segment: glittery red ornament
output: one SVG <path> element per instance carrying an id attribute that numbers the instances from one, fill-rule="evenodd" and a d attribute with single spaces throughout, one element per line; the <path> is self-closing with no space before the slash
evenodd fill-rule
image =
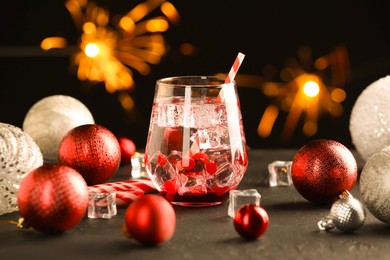
<path id="1" fill-rule="evenodd" d="M 125 212 L 125 232 L 142 244 L 154 245 L 161 244 L 169 240 L 173 236 L 176 225 L 176 217 L 175 212 L 171 204 L 167 200 L 160 196 L 156 195 L 144 195 L 144 196 L 132 202 Z"/>
<path id="2" fill-rule="evenodd" d="M 111 178 L 118 168 L 120 163 L 121 155 L 119 144 L 115 135 L 104 127 L 96 124 L 88 124 L 74 128 L 67 133 L 60 144 L 59 151 L 59 162 L 62 164 L 67 165 L 77 170 L 85 179 L 88 185 L 100 184 Z"/>
<path id="3" fill-rule="evenodd" d="M 255 239 L 261 236 L 267 230 L 269 222 L 269 217 L 266 211 L 262 207 L 254 205 L 245 205 L 240 208 L 236 211 L 234 218 L 234 226 L 237 232 L 243 237 L 247 239 Z"/>
<path id="4" fill-rule="evenodd" d="M 297 153 L 293 159 L 291 171 L 293 184 L 299 193 L 306 199 L 314 203 L 321 204 L 330 204 L 337 200 L 338 196 L 345 190 L 350 191 L 354 186 L 356 182 L 358 173 L 356 161 L 353 155 L 345 146 L 338 142 L 333 140 L 320 139 L 311 142 L 302 147 Z"/>
<path id="5" fill-rule="evenodd" d="M 131 157 L 135 154 L 136 150 L 136 147 L 133 141 L 130 139 L 126 137 L 122 136 L 117 136 L 120 147 L 121 153 L 121 165 L 124 165 L 130 163 L 131 159 Z"/>
<path id="6" fill-rule="evenodd" d="M 60 233 L 72 228 L 81 220 L 87 210 L 89 197 L 86 183 L 82 176 L 75 170 L 67 166 L 55 164 L 46 164 L 37 168 L 28 174 L 22 181 L 17 195 L 19 211 L 27 224 L 35 229 L 44 233 Z"/>

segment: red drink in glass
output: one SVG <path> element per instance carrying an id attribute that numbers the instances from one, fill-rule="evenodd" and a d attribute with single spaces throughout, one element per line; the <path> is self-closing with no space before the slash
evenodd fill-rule
<path id="1" fill-rule="evenodd" d="M 145 155 L 145 161 L 147 172 L 159 191 L 173 204 L 187 206 L 208 206 L 221 204 L 227 199 L 229 191 L 236 188 L 243 177 L 248 164 L 245 139 L 238 99 L 234 83 L 224 84 L 222 79 L 211 77 L 194 77 L 189 76 L 163 79 L 157 82 Z"/>

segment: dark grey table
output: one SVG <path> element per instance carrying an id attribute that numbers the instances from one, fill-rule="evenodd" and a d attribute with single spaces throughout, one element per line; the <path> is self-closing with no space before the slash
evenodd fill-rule
<path id="1" fill-rule="evenodd" d="M 61 235 L 50 236 L 26 230 L 19 230 L 14 225 L 0 224 L 0 259 L 148 259 L 356 259 L 390 259 L 390 226 L 379 221 L 368 212 L 366 224 L 354 233 L 348 234 L 335 230 L 330 232 L 318 231 L 317 221 L 329 213 L 330 207 L 322 207 L 308 202 L 298 194 L 294 187 L 267 187 L 267 164 L 275 160 L 292 160 L 296 150 L 254 150 L 249 153 L 249 168 L 238 189 L 256 188 L 262 196 L 262 205 L 269 214 L 270 224 L 265 234 L 256 241 L 243 240 L 234 229 L 232 219 L 227 216 L 227 203 L 219 206 L 204 208 L 192 208 L 174 207 L 177 215 L 177 228 L 173 238 L 168 242 L 157 247 L 144 246 L 125 238 L 120 231 L 124 220 L 125 208 L 120 208 L 117 216 L 109 220 L 84 218 L 76 227 Z M 1 220 L 17 220 L 20 215 L 17 212 L 0 216 Z M 129 169 L 125 166 L 119 170 L 117 177 L 129 175 Z M 351 193 L 357 198 L 361 198 L 357 185 Z M 364 163 L 356 156 L 360 172 Z"/>

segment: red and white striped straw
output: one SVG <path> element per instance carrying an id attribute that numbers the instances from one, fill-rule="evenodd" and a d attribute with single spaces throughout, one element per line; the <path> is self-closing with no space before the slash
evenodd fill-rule
<path id="1" fill-rule="evenodd" d="M 225 83 L 231 83 L 234 79 L 240 67 L 245 56 L 243 53 L 239 52 L 233 64 L 225 81 Z"/>
<path id="2" fill-rule="evenodd" d="M 116 192 L 116 203 L 118 206 L 131 204 L 131 202 L 147 193 L 157 191 L 154 185 L 150 179 L 137 179 L 135 180 L 129 180 L 109 183 L 99 184 L 88 187 L 88 193 L 109 193 Z"/>

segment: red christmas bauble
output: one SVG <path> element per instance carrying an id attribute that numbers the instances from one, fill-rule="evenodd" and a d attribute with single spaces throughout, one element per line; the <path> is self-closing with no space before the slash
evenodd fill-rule
<path id="1" fill-rule="evenodd" d="M 58 158 L 60 163 L 71 167 L 77 170 L 85 179 L 88 185 L 93 185 L 102 183 L 111 178 L 118 168 L 121 160 L 121 154 L 119 144 L 115 135 L 110 131 L 104 127 L 96 124 L 85 124 L 72 129 L 66 134 L 60 144 Z"/>
<path id="2" fill-rule="evenodd" d="M 151 194 L 149 195 L 144 195 L 130 204 L 125 214 L 125 226 L 128 234 L 142 244 L 154 245 L 161 244 L 171 239 L 175 231 L 176 223 L 176 217 L 175 212 L 171 204 L 161 196 Z"/>
<path id="3" fill-rule="evenodd" d="M 121 165 L 124 165 L 130 163 L 131 159 L 131 157 L 135 154 L 136 150 L 136 147 L 133 141 L 130 139 L 126 137 L 122 136 L 117 136 L 120 147 L 121 155 Z"/>
<path id="4" fill-rule="evenodd" d="M 243 237 L 247 239 L 255 239 L 261 236 L 267 230 L 269 222 L 269 217 L 266 211 L 262 207 L 255 205 L 248 205 L 243 206 L 236 211 L 234 218 L 234 226 L 237 232 Z"/>
<path id="5" fill-rule="evenodd" d="M 89 197 L 86 183 L 82 176 L 75 170 L 65 165 L 51 164 L 46 164 L 37 168 L 31 172 L 22 180 L 17 196 L 19 209 L 21 216 L 25 219 L 26 223 L 35 229 L 44 233 L 60 233 L 72 228 L 81 220 L 87 210 Z"/>
<path id="6" fill-rule="evenodd" d="M 314 203 L 321 204 L 330 204 L 337 200 L 338 196 L 345 190 L 350 191 L 356 183 L 358 171 L 356 161 L 351 152 L 342 144 L 333 140 L 321 139 L 310 142 L 301 148 L 294 157 L 291 170 L 293 184 L 299 193 L 306 199 Z"/>

